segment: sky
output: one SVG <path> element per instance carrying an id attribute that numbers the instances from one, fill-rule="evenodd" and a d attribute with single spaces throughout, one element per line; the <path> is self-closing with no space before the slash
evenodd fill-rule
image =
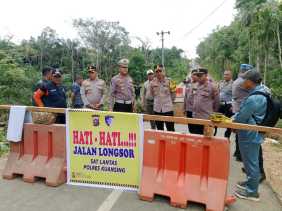
<path id="1" fill-rule="evenodd" d="M 23 0 L 1 0 L 0 25 L 0 38 L 12 35 L 13 37 L 12 41 L 19 42 L 23 39 L 28 39 L 32 36 L 37 36 L 41 33 L 42 29 L 48 26 L 56 30 L 60 37 L 75 39 L 79 37 L 76 31 L 72 26 L 72 21 L 77 18 L 94 18 L 98 20 L 119 21 L 121 26 L 125 27 L 129 33 L 133 46 L 137 47 L 142 44 L 134 37 L 139 37 L 145 40 L 149 40 L 152 48 L 161 47 L 160 37 L 155 33 L 162 30 L 165 31 L 170 31 L 170 35 L 165 35 L 165 47 L 170 47 L 175 46 L 184 50 L 187 57 L 192 58 L 196 57 L 196 48 L 200 41 L 202 40 L 218 26 L 229 25 L 233 19 L 236 12 L 234 8 L 235 0 Z"/>

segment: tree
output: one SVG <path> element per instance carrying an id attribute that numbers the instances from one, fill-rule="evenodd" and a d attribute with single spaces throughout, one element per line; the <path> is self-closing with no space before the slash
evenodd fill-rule
<path id="1" fill-rule="evenodd" d="M 96 54 L 96 64 L 102 73 L 103 72 L 104 79 L 109 80 L 113 75 L 113 71 L 112 62 L 116 63 L 118 59 L 124 57 L 129 46 L 129 40 L 128 33 L 125 28 L 119 25 L 119 22 L 110 22 L 102 20 L 95 20 L 92 18 L 87 19 L 78 19 L 74 20 L 73 25 L 77 29 L 80 36 L 82 40 L 83 40 L 87 47 L 94 49 Z"/>
<path id="2" fill-rule="evenodd" d="M 238 14 L 234 21 L 229 26 L 218 28 L 203 41 L 198 45 L 197 50 L 198 56 L 199 54 L 198 62 L 208 67 L 220 78 L 223 76 L 221 70 L 231 67 L 236 73 L 240 63 L 246 63 L 255 64 L 256 68 L 264 75 L 264 83 L 272 88 L 274 93 L 281 93 L 281 84 L 282 58 L 281 41 L 282 35 L 281 31 L 282 23 L 282 4 L 272 0 L 267 1 L 261 0 L 238 0 L 236 5 L 238 9 Z"/>

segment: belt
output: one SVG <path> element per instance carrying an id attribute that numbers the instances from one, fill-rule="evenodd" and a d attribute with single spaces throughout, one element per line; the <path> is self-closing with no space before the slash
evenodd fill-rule
<path id="1" fill-rule="evenodd" d="M 224 101 L 219 103 L 222 105 L 231 105 L 232 103 L 232 101 Z"/>
<path id="2" fill-rule="evenodd" d="M 128 100 L 130 101 L 122 100 L 117 100 L 114 102 L 122 104 L 132 104 L 132 101 Z"/>

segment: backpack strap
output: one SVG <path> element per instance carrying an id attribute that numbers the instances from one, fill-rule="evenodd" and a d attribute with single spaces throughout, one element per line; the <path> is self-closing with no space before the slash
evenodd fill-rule
<path id="1" fill-rule="evenodd" d="M 261 95 L 267 98 L 267 100 L 271 98 L 270 95 L 264 92 L 260 91 L 256 91 L 252 93 L 249 95 L 249 97 L 255 95 Z"/>

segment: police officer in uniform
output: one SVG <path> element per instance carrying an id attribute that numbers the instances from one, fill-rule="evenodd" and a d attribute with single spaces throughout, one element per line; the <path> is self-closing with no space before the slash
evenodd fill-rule
<path id="1" fill-rule="evenodd" d="M 149 90 L 149 84 L 154 78 L 154 71 L 150 69 L 146 72 L 147 74 L 147 80 L 144 84 L 141 93 L 141 102 L 143 109 L 146 113 L 147 114 L 154 114 L 153 105 L 154 107 L 154 101 L 153 96 L 149 93 L 151 93 Z M 156 127 L 155 121 L 150 121 L 151 127 L 151 129 L 155 129 Z"/>
<path id="2" fill-rule="evenodd" d="M 220 81 L 219 85 L 220 95 L 220 103 L 219 112 L 223 114 L 228 117 L 232 117 L 233 116 L 232 107 L 232 86 L 233 82 L 232 77 L 232 71 L 230 70 L 225 70 L 224 73 L 224 80 Z M 231 134 L 231 129 L 226 129 L 224 137 L 225 136 L 226 138 L 230 138 Z"/>
<path id="3" fill-rule="evenodd" d="M 172 90 L 170 86 L 171 84 L 171 80 L 165 76 L 165 74 L 164 69 L 162 65 L 157 65 L 156 69 L 155 70 L 155 75 L 156 77 L 151 81 L 149 85 L 150 95 L 153 96 L 154 102 L 154 111 L 155 115 L 172 116 L 173 116 L 173 102 L 175 98 L 175 90 Z M 170 131 L 175 131 L 174 124 L 173 122 L 165 122 L 167 130 Z M 164 130 L 164 122 L 162 121 L 156 121 L 156 125 L 158 130 Z"/>
<path id="4" fill-rule="evenodd" d="M 33 97 L 35 102 L 37 106 L 42 107 L 64 108 L 68 107 L 67 106 L 66 97 L 66 88 L 61 85 L 62 81 L 62 74 L 60 70 L 59 69 L 55 69 L 53 70 L 52 71 L 52 79 L 50 82 L 43 84 L 40 88 L 35 91 Z M 65 124 L 65 115 L 63 114 L 57 114 L 56 123 L 61 124 Z"/>
<path id="5" fill-rule="evenodd" d="M 122 59 L 118 62 L 119 68 L 119 74 L 115 76 L 111 79 L 110 100 L 109 107 L 110 105 L 110 111 L 123 112 L 133 112 L 135 104 L 135 93 L 133 81 L 131 77 L 129 76 L 128 72 L 128 68 L 129 60 L 127 59 Z"/>
<path id="6" fill-rule="evenodd" d="M 193 118 L 204 119 L 208 119 L 211 113 L 218 111 L 219 105 L 219 92 L 217 87 L 208 77 L 208 70 L 204 68 L 199 68 L 193 73 L 197 75 L 198 81 L 198 85 L 196 93 L 194 96 L 193 113 Z M 203 134 L 204 132 L 204 126 L 202 125 L 197 125 L 193 126 L 195 127 L 194 133 L 199 134 Z"/>
<path id="7" fill-rule="evenodd" d="M 198 71 L 195 69 L 191 71 L 191 77 L 186 81 L 184 81 L 185 85 L 185 89 L 184 104 L 184 110 L 186 113 L 187 118 L 193 118 L 193 111 L 194 97 L 197 91 L 198 82 L 197 81 L 198 79 L 196 74 L 194 74 Z M 190 133 L 194 133 L 195 128 L 194 126 L 196 125 L 192 124 L 188 124 L 188 129 Z"/>
<path id="8" fill-rule="evenodd" d="M 96 66 L 92 65 L 88 65 L 88 70 L 89 78 L 84 81 L 83 82 L 80 91 L 81 96 L 84 106 L 84 107 L 97 110 L 101 110 L 104 104 L 106 96 L 106 84 L 104 80 L 98 78 L 98 74 Z"/>

